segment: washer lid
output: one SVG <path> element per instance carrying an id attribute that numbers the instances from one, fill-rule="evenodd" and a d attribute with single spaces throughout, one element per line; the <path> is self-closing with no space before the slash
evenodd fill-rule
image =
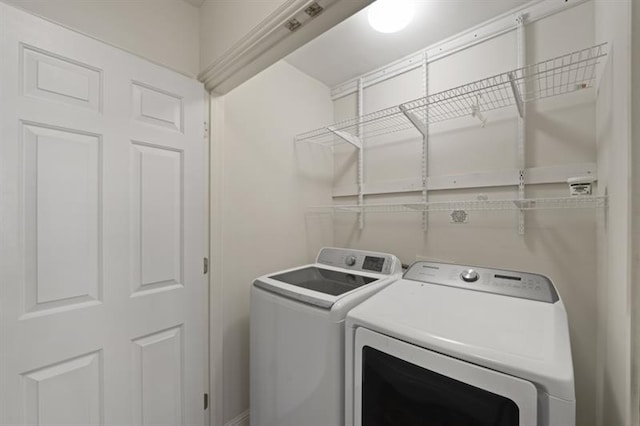
<path id="1" fill-rule="evenodd" d="M 254 282 L 254 286 L 273 293 L 308 304 L 323 308 L 330 309 L 340 300 L 340 310 L 345 309 L 366 296 L 373 286 L 377 288 L 401 277 L 401 265 L 399 259 L 391 254 L 350 249 L 324 247 L 318 254 L 316 263 L 295 268 L 260 277 Z M 356 293 L 362 296 L 355 297 Z"/>
<path id="2" fill-rule="evenodd" d="M 361 326 L 413 344 L 531 381 L 537 384 L 551 395 L 570 401 L 575 399 L 573 379 L 573 370 L 566 312 L 561 299 L 553 303 L 480 291 L 471 291 L 465 288 L 409 280 L 405 278 L 395 282 L 350 311 L 347 317 L 348 326 L 353 328 Z"/>
<path id="3" fill-rule="evenodd" d="M 381 284 L 390 282 L 401 277 L 390 277 L 385 275 L 365 273 L 357 273 L 339 268 L 321 265 L 317 263 L 280 272 L 276 274 L 260 277 L 254 281 L 254 286 L 272 293 L 307 304 L 326 309 L 330 309 L 340 300 L 360 290 Z"/>
<path id="4" fill-rule="evenodd" d="M 357 288 L 375 281 L 377 278 L 359 275 L 354 273 L 321 268 L 314 266 L 308 266 L 308 267 L 270 276 L 271 279 L 279 281 L 298 287 L 330 295 L 337 296 L 341 295 Z"/>

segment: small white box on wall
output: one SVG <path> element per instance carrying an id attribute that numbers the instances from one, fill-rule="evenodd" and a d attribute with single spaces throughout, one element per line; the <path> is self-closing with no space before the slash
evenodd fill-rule
<path id="1" fill-rule="evenodd" d="M 577 177 L 569 178 L 567 181 L 569 185 L 570 196 L 589 196 L 593 194 L 592 188 L 595 178 L 591 176 L 584 176 L 582 177 Z"/>

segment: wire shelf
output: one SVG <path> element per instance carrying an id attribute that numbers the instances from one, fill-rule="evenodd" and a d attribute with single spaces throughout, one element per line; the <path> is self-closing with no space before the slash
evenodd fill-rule
<path id="1" fill-rule="evenodd" d="M 338 131 L 366 139 L 394 132 L 415 128 L 421 124 L 431 124 L 466 116 L 474 116 L 484 123 L 483 113 L 502 108 L 516 106 L 522 116 L 524 103 L 578 91 L 592 87 L 596 76 L 596 66 L 601 58 L 606 56 L 605 43 L 598 45 L 487 78 L 359 117 L 339 122 L 333 125 L 297 135 L 295 140 L 317 143 L 325 145 L 332 145 L 344 141 L 334 133 Z"/>
<path id="2" fill-rule="evenodd" d="M 549 198 L 521 199 L 477 200 L 435 202 L 417 202 L 395 203 L 352 205 L 339 205 L 310 207 L 309 211 L 313 213 L 386 213 L 409 212 L 451 212 L 456 210 L 473 211 L 524 211 L 550 209 L 581 209 L 604 208 L 607 204 L 607 196 L 577 196 L 575 197 Z"/>

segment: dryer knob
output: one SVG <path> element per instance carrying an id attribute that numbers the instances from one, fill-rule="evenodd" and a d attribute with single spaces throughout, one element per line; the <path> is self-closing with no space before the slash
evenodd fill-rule
<path id="1" fill-rule="evenodd" d="M 356 262 L 357 259 L 355 255 L 350 255 L 346 258 L 345 262 L 347 266 L 354 266 Z"/>
<path id="2" fill-rule="evenodd" d="M 461 277 L 463 281 L 471 283 L 476 281 L 480 278 L 478 272 L 473 269 L 468 269 L 464 271 L 463 271 L 460 276 Z"/>

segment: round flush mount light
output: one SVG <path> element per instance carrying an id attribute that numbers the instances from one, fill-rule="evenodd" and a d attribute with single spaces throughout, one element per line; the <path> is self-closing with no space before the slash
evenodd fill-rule
<path id="1" fill-rule="evenodd" d="M 368 21 L 372 28 L 379 32 L 386 33 L 395 33 L 405 28 L 410 23 L 413 18 L 415 10 L 412 0 L 376 0 L 373 4 L 369 6 L 368 13 Z"/>

